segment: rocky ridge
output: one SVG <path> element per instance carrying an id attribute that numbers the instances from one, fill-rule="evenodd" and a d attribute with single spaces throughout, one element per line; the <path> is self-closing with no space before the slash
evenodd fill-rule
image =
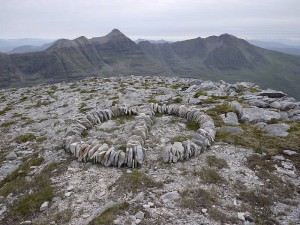
<path id="1" fill-rule="evenodd" d="M 281 92 L 272 90 L 262 90 L 255 84 L 244 82 L 229 84 L 223 81 L 216 82 L 193 79 L 169 77 L 158 77 L 121 76 L 109 78 L 93 78 L 72 83 L 63 83 L 52 85 L 40 85 L 28 88 L 0 90 L 0 128 L 3 135 L 0 142 L 1 150 L 0 215 L 2 224 L 185 224 L 297 224 L 299 220 L 299 189 L 300 145 L 299 141 L 300 129 L 300 103 Z"/>

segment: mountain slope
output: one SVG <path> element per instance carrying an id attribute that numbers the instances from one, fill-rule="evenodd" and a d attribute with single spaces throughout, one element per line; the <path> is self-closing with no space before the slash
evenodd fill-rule
<path id="1" fill-rule="evenodd" d="M 76 80 L 91 76 L 98 76 L 102 77 L 120 74 L 129 75 L 175 75 L 185 77 L 193 77 L 214 80 L 222 79 L 229 82 L 244 81 L 249 81 L 257 83 L 263 87 L 267 87 L 282 90 L 290 95 L 300 99 L 300 57 L 288 55 L 256 47 L 243 40 L 227 34 L 205 38 L 201 38 L 171 43 L 151 43 L 147 41 L 142 41 L 137 44 L 116 29 L 105 36 L 89 39 L 82 37 L 72 40 L 62 39 L 57 41 L 50 47 L 43 51 L 30 53 L 5 55 L 0 55 L 0 87 L 7 87 L 29 85 L 44 82 L 50 83 L 64 81 Z"/>
<path id="2" fill-rule="evenodd" d="M 267 50 L 254 46 L 243 40 L 227 34 L 218 37 L 212 36 L 204 39 L 200 38 L 168 44 L 155 44 L 148 42 L 140 42 L 139 45 L 150 58 L 157 59 L 157 62 L 167 67 L 173 73 L 180 76 L 188 76 L 214 80 L 218 80 L 222 79 L 229 82 L 244 81 L 249 81 L 257 83 L 266 89 L 268 87 L 282 90 L 297 98 L 300 98 L 300 57 L 288 55 L 281 53 Z"/>

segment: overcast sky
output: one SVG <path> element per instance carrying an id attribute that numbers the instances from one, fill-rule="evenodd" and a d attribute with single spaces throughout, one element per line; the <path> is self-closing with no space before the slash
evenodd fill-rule
<path id="1" fill-rule="evenodd" d="M 88 37 L 102 36 L 110 32 L 113 28 L 117 28 L 132 39 L 142 38 L 176 40 L 229 33 L 242 38 L 255 39 L 283 39 L 300 40 L 300 0 L 139 0 L 15 0 L 0 0 L 0 39 L 15 38 L 25 38 L 29 37 L 54 39 L 55 38 L 75 38 L 82 35 Z"/>

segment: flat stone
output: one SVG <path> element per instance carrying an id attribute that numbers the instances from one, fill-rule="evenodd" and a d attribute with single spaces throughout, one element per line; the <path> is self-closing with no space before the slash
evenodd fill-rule
<path id="1" fill-rule="evenodd" d="M 144 213 L 141 211 L 140 211 L 136 213 L 135 216 L 137 219 L 143 220 L 144 218 Z"/>
<path id="2" fill-rule="evenodd" d="M 86 218 L 90 217 L 90 214 L 84 214 L 83 213 L 82 218 L 86 219 Z"/>
<path id="3" fill-rule="evenodd" d="M 219 131 L 223 132 L 236 133 L 243 133 L 244 131 L 242 128 L 233 126 L 224 126 L 220 128 Z"/>
<path id="4" fill-rule="evenodd" d="M 22 225 L 31 225 L 32 223 L 32 221 L 28 220 L 23 222 L 19 223 Z"/>
<path id="5" fill-rule="evenodd" d="M 172 191 L 174 192 L 169 192 L 161 196 L 160 197 L 161 200 L 165 203 L 171 201 L 179 200 L 181 198 L 180 194 L 176 191 Z"/>
<path id="6" fill-rule="evenodd" d="M 283 150 L 283 153 L 287 155 L 292 156 L 298 154 L 297 152 L 290 150 Z"/>
<path id="7" fill-rule="evenodd" d="M 283 161 L 286 159 L 282 156 L 272 156 L 271 159 L 275 161 Z"/>
<path id="8" fill-rule="evenodd" d="M 65 197 L 68 197 L 72 195 L 72 192 L 67 192 L 66 194 L 65 192 Z"/>
<path id="9" fill-rule="evenodd" d="M 170 159 L 170 151 L 166 149 L 165 149 L 162 154 L 163 160 L 165 163 L 168 163 Z"/>
<path id="10" fill-rule="evenodd" d="M 260 96 L 266 96 L 270 98 L 280 98 L 288 96 L 284 93 L 280 91 L 273 90 L 267 89 L 269 90 L 265 90 L 258 94 Z"/>
<path id="11" fill-rule="evenodd" d="M 245 214 L 246 213 L 243 213 L 239 212 L 238 215 L 238 219 L 242 221 L 245 221 L 245 216 L 244 218 Z"/>
<path id="12" fill-rule="evenodd" d="M 269 135 L 273 136 L 284 137 L 288 136 L 289 133 L 286 131 L 290 129 L 290 126 L 284 123 L 279 123 L 281 124 L 272 124 L 265 126 L 266 132 Z"/>
<path id="13" fill-rule="evenodd" d="M 140 165 L 143 164 L 145 156 L 144 153 L 143 149 L 141 145 L 137 145 L 139 146 L 136 146 L 136 154 L 135 159 Z"/>
<path id="14" fill-rule="evenodd" d="M 68 187 L 67 190 L 69 192 L 73 190 L 74 189 L 74 185 L 73 187 L 72 185 Z"/>
<path id="15" fill-rule="evenodd" d="M 289 176 L 293 178 L 296 178 L 297 176 L 294 171 L 283 169 L 279 167 L 276 168 L 276 169 L 278 173 L 283 174 Z"/>
<path id="16" fill-rule="evenodd" d="M 267 122 L 273 119 L 280 119 L 281 117 L 280 113 L 268 109 L 256 108 L 244 108 L 240 110 L 240 112 L 241 120 L 244 122 L 251 122 L 249 123 L 255 122 L 253 123 L 262 122 Z"/>
<path id="17" fill-rule="evenodd" d="M 233 112 L 229 112 L 226 114 L 222 114 L 221 117 L 225 124 L 236 125 L 238 125 L 239 124 L 237 114 Z"/>

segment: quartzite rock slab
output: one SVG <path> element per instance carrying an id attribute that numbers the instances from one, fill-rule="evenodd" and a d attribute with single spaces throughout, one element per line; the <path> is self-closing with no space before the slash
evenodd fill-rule
<path id="1" fill-rule="evenodd" d="M 272 110 L 259 108 L 243 108 L 240 112 L 241 120 L 244 122 L 248 122 L 252 123 L 253 121 L 254 123 L 261 122 L 267 122 L 273 119 L 280 119 L 281 117 L 280 113 Z"/>

